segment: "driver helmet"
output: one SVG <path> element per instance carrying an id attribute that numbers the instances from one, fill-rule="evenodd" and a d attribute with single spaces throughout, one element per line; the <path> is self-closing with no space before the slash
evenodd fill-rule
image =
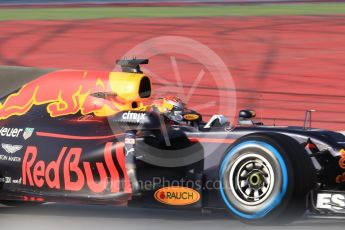
<path id="1" fill-rule="evenodd" d="M 164 96 L 166 97 L 161 97 L 155 100 L 152 105 L 155 109 L 162 113 L 167 114 L 175 115 L 180 114 L 182 114 L 185 108 L 185 104 L 184 103 L 179 97 L 175 96 Z"/>

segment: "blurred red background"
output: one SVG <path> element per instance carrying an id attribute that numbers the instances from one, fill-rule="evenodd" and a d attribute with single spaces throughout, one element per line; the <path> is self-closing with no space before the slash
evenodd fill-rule
<path id="1" fill-rule="evenodd" d="M 6 21 L 0 23 L 0 65 L 26 66 L 83 69 L 112 70 L 116 59 L 120 57 L 136 45 L 151 38 L 168 35 L 188 37 L 204 44 L 214 51 L 226 64 L 233 77 L 237 94 L 237 110 L 244 108 L 257 109 L 258 117 L 268 124 L 287 125 L 302 125 L 306 109 L 316 109 L 313 126 L 336 130 L 345 130 L 344 107 L 345 93 L 343 87 L 345 80 L 343 74 L 345 55 L 345 16 L 290 16 L 288 17 L 239 17 L 183 19 L 125 19 L 54 21 Z M 226 97 L 226 90 L 235 90 L 216 87 L 215 79 L 210 77 L 210 73 L 206 72 L 205 76 L 194 92 L 190 102 L 191 107 L 215 101 L 214 105 L 199 109 L 206 117 L 222 111 L 226 106 L 234 106 L 232 98 L 226 98 L 228 103 L 220 103 L 217 97 Z M 187 58 L 176 54 L 176 60 L 178 64 L 184 88 L 188 91 L 195 80 L 202 66 L 198 65 Z M 175 75 L 169 56 L 160 55 L 152 58 L 147 68 L 163 79 L 174 81 Z M 159 86 L 156 94 L 175 93 L 177 84 L 171 86 L 171 92 L 159 92 Z"/>

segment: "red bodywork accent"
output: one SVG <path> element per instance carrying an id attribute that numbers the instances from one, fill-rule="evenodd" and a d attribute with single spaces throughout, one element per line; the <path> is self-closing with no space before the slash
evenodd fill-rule
<path id="1" fill-rule="evenodd" d="M 60 134 L 43 132 L 36 132 L 36 136 L 47 137 L 62 139 L 77 140 L 96 140 L 107 139 L 111 138 L 118 137 L 122 136 L 124 134 L 117 134 L 105 136 L 79 136 Z"/>
<path id="2" fill-rule="evenodd" d="M 222 143 L 231 144 L 235 142 L 237 140 L 231 139 L 214 138 L 201 138 L 195 137 L 191 137 L 188 139 L 192 142 L 196 142 L 213 143 Z"/>

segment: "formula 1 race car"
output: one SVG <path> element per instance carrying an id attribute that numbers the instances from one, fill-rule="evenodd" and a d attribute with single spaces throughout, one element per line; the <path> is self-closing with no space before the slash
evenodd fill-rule
<path id="1" fill-rule="evenodd" d="M 0 122 L 0 199 L 2 203 L 13 205 L 52 202 L 65 202 L 177 209 L 224 209 L 243 222 L 254 224 L 293 220 L 303 214 L 336 216 L 345 214 L 345 136 L 336 132 L 310 128 L 308 115 L 304 127 L 267 126 L 254 120 L 256 112 L 249 110 L 240 110 L 237 124 L 230 124 L 223 115 L 214 115 L 208 122 L 204 122 L 201 114 L 186 108 L 181 99 L 174 97 L 159 98 L 152 103 L 151 78 L 140 70 L 140 65 L 149 63 L 145 58 L 117 61 L 122 68 L 121 72 L 80 71 L 74 70 L 43 70 L 7 67 L 0 68 L 1 88 Z"/>

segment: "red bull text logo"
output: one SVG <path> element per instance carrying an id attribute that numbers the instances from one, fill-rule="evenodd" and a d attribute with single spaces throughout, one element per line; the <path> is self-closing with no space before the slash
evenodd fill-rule
<path id="1" fill-rule="evenodd" d="M 50 162 L 46 162 L 42 160 L 38 160 L 39 156 L 36 146 L 28 146 L 23 158 L 22 167 L 22 184 L 25 186 L 29 186 L 38 188 L 47 187 L 51 189 L 70 191 L 80 191 L 85 188 L 95 193 L 102 193 L 109 189 L 112 193 L 116 193 L 122 190 L 129 193 L 131 192 L 131 187 L 129 179 L 127 175 L 124 162 L 125 162 L 123 148 L 124 148 L 123 144 L 116 143 L 115 148 L 115 153 L 113 156 L 113 144 L 111 141 L 105 145 L 104 152 L 104 163 L 100 162 L 90 162 L 81 160 L 82 152 L 82 148 L 71 148 L 63 147 L 60 152 L 56 160 Z M 117 161 L 122 172 L 119 172 L 116 167 L 115 160 Z M 96 170 L 92 170 L 94 165 L 97 171 L 97 175 L 94 175 Z M 123 180 L 124 187 L 120 189 Z M 120 173 L 124 178 L 120 179 Z M 99 178 L 96 181 L 95 176 Z"/>

